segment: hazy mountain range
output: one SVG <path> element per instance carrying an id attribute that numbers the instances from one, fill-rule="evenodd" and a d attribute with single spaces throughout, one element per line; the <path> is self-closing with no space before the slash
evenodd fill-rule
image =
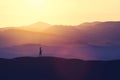
<path id="1" fill-rule="evenodd" d="M 34 24 L 26 26 L 16 27 L 0 28 L 0 57 L 13 58 L 11 57 L 22 56 L 37 56 L 39 46 L 41 46 L 43 47 L 44 55 L 46 56 L 50 56 L 69 57 L 87 59 L 119 59 L 120 57 L 120 33 L 120 22 L 114 22 L 110 21 L 108 22 L 101 22 L 85 23 L 78 25 L 73 26 L 57 25 L 52 25 L 42 22 L 38 22 Z"/>

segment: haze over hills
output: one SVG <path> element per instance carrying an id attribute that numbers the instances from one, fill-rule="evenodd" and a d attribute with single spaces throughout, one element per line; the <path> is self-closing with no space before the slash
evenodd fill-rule
<path id="1" fill-rule="evenodd" d="M 30 31 L 34 32 L 32 31 L 37 32 L 39 32 L 49 27 L 49 26 L 53 26 L 49 24 L 44 22 L 37 22 L 29 25 L 16 27 L 14 26 L 15 27 L 10 27 L 0 28 L 0 32 L 1 30 L 14 29 L 18 29 Z"/>
<path id="2" fill-rule="evenodd" d="M 46 54 L 45 55 L 45 56 L 49 55 L 53 56 L 68 57 L 80 58 L 85 59 L 118 59 L 120 55 L 119 56 L 120 49 L 119 51 L 120 41 L 120 36 L 119 38 L 120 32 L 120 22 L 114 22 L 110 21 L 112 22 L 100 22 L 86 23 L 79 25 L 74 26 L 56 25 L 51 25 L 43 22 L 39 22 L 31 25 L 17 28 L 18 27 L 8 28 L 0 28 L 0 51 L 1 55 L 0 56 L 7 57 L 19 56 L 23 56 L 22 51 L 24 52 L 23 53 L 28 56 L 35 56 L 37 52 L 36 53 L 37 50 L 35 49 L 39 46 L 35 47 L 35 44 L 36 45 L 40 45 L 45 46 L 46 49 L 44 50 Z M 25 49 L 21 48 L 28 44 L 34 44 L 26 47 L 33 46 L 34 46 L 33 50 L 32 48 L 28 49 L 24 48 Z M 7 55 L 2 56 L 5 52 Z M 16 50 L 20 50 L 22 49 L 24 50 L 20 51 L 20 52 Z M 9 56 L 13 54 L 15 55 L 11 56 Z M 18 47 L 13 47 L 16 46 Z M 87 57 L 90 56 L 89 58 Z"/>
<path id="3" fill-rule="evenodd" d="M 107 60 L 120 59 L 120 46 L 100 46 L 84 45 L 63 45 L 59 46 L 61 45 L 57 46 L 46 46 L 38 44 L 28 44 L 24 45 L 14 46 L 10 47 L 0 48 L 0 57 L 3 58 L 8 58 L 21 57 L 28 56 L 35 57 L 39 56 L 39 47 L 42 46 L 43 56 L 52 56 L 56 57 L 69 58 L 79 59 L 88 60 Z"/>

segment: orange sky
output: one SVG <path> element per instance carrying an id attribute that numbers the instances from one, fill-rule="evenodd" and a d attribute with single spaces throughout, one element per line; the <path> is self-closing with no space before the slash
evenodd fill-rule
<path id="1" fill-rule="evenodd" d="M 46 22 L 50 24 L 65 24 L 72 25 L 79 24 L 83 22 L 101 21 L 116 21 L 120 20 L 120 0 L 0 0 L 0 27 L 13 26 L 19 26 L 31 24 L 35 22 L 41 21 Z"/>

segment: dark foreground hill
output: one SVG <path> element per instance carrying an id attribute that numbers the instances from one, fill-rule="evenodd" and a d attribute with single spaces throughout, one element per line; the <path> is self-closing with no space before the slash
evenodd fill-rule
<path id="1" fill-rule="evenodd" d="M 37 58 L 33 57 L 21 57 L 23 58 L 7 59 L 0 59 L 0 80 L 120 80 L 120 62 L 119 60 L 113 61 L 85 61 L 74 59 L 67 59 L 51 57 L 41 57 Z"/>

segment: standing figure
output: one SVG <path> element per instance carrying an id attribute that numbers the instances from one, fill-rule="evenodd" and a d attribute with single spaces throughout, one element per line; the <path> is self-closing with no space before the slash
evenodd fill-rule
<path id="1" fill-rule="evenodd" d="M 39 50 L 39 57 L 43 56 L 42 55 L 42 47 L 40 47 Z"/>

